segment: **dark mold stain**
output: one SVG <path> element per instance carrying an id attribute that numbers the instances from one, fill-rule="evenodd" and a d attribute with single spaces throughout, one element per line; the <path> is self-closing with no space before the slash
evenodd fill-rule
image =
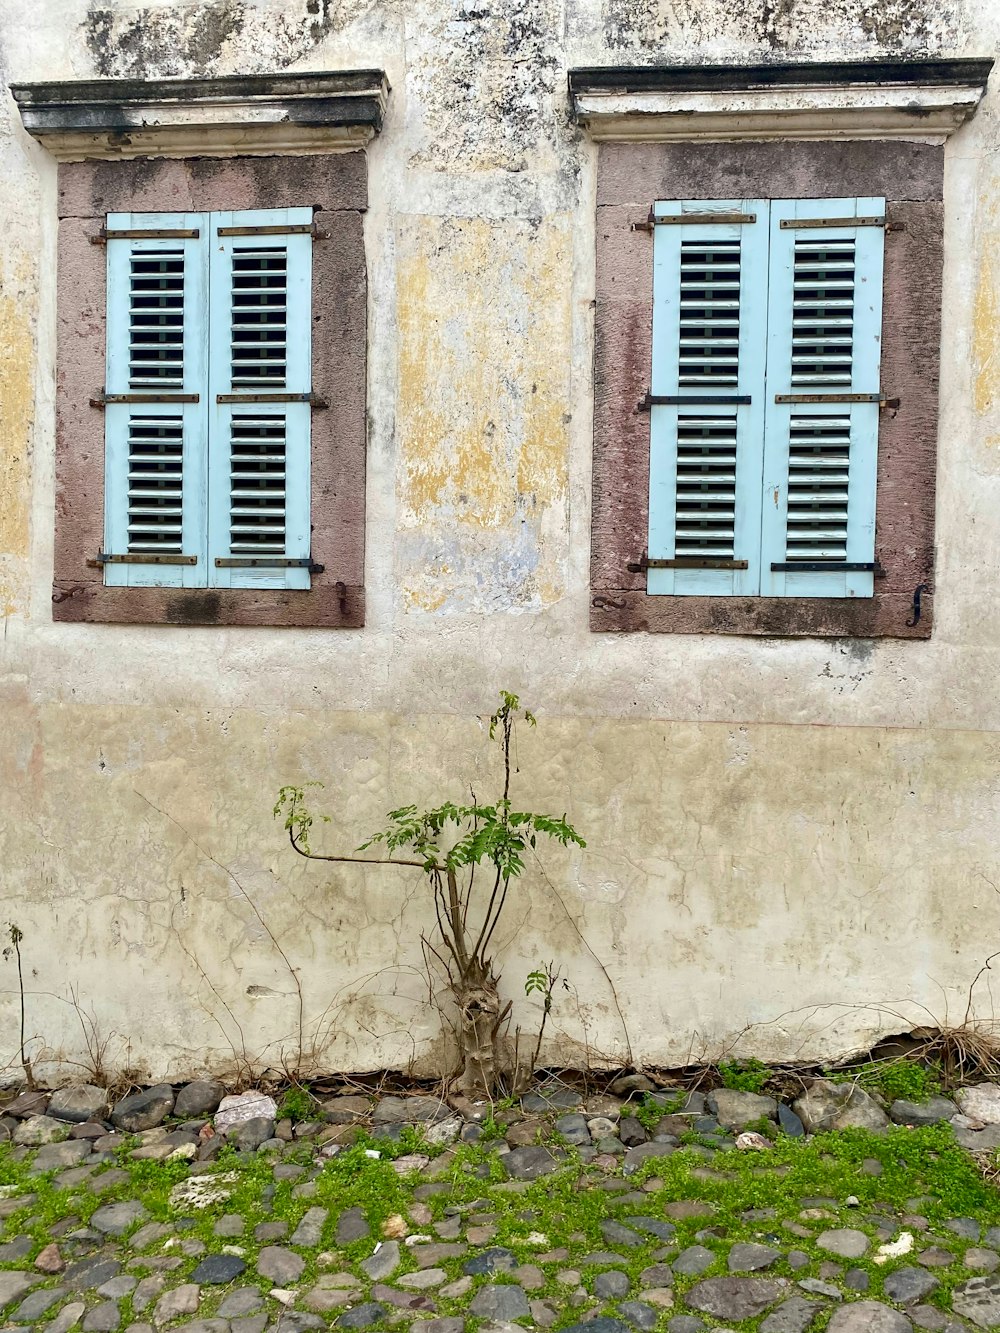
<path id="1" fill-rule="evenodd" d="M 760 0 L 760 4 L 739 0 L 731 4 L 706 4 L 704 0 L 638 0 L 605 0 L 603 25 L 606 43 L 611 50 L 630 49 L 648 59 L 663 59 L 664 50 L 676 50 L 679 41 L 686 46 L 728 41 L 737 49 L 752 46 L 781 53 L 796 48 L 813 50 L 823 44 L 825 27 L 860 30 L 872 45 L 892 52 L 903 49 L 938 50 L 957 34 L 955 19 L 926 0 L 832 0 L 821 4 L 814 0 Z"/>
<path id="2" fill-rule="evenodd" d="M 241 0 L 211 0 L 194 8 L 180 5 L 122 13 L 107 7 L 90 9 L 83 23 L 85 41 L 99 75 L 105 77 L 130 78 L 210 75 L 230 72 L 231 56 L 226 45 L 247 39 L 240 72 L 252 72 L 253 65 L 262 61 L 269 73 L 294 65 L 330 32 L 369 9 L 374 0 L 301 0 L 294 13 L 269 13 Z M 270 40 L 263 42 L 254 39 L 264 28 Z M 256 55 L 258 49 L 268 55 Z"/>
<path id="3" fill-rule="evenodd" d="M 198 592 L 169 600 L 166 612 L 166 619 L 172 623 L 196 625 L 218 623 L 221 606 L 221 600 L 219 594 L 213 591 Z"/>

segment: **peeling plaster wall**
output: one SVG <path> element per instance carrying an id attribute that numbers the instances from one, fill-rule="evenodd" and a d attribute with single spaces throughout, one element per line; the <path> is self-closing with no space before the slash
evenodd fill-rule
<path id="1" fill-rule="evenodd" d="M 532 965 L 556 957 L 573 985 L 558 1007 L 549 1059 L 679 1063 L 736 1049 L 768 1058 L 824 1058 L 934 1015 L 962 1014 L 966 987 L 1000 933 L 1000 698 L 1000 201 L 998 89 L 947 146 L 944 313 L 934 637 L 927 643 L 594 635 L 587 632 L 595 151 L 568 121 L 567 67 L 656 61 L 990 53 L 1000 36 L 995 0 L 737 0 L 416 0 L 223 0 L 202 4 L 0 0 L 4 110 L 0 118 L 0 703 L 1 917 L 23 927 L 31 1046 L 65 1074 L 87 1058 L 73 996 L 108 1041 L 106 1060 L 163 1077 L 235 1065 L 305 1062 L 326 1068 L 429 1067 L 443 1042 L 420 970 L 419 931 L 429 920 L 418 882 L 402 871 L 306 865 L 291 855 L 269 813 L 280 782 L 323 779 L 332 820 L 319 834 L 338 850 L 357 844 L 396 803 L 488 791 L 493 777 L 482 720 L 501 685 L 521 691 L 540 720 L 518 743 L 520 799 L 568 815 L 588 838 L 587 852 L 548 854 L 515 895 L 499 953 L 513 999 Z M 370 146 L 367 627 L 357 632 L 119 627 L 52 623 L 55 164 L 22 131 L 6 83 L 39 79 L 213 74 L 384 66 L 393 87 L 384 133 Z M 0 1075 L 14 1052 L 17 1010 L 13 969 L 0 963 Z"/>

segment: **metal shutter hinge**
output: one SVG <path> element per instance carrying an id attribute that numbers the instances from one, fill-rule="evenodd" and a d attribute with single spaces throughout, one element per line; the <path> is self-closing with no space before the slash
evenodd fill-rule
<path id="1" fill-rule="evenodd" d="M 197 239 L 200 235 L 199 229 L 107 229 L 103 225 L 97 234 L 89 238 L 91 245 L 106 245 L 109 240 L 124 239 Z"/>
<path id="2" fill-rule="evenodd" d="M 652 233 L 657 226 L 712 225 L 729 225 L 752 224 L 757 220 L 755 213 L 745 213 L 737 211 L 710 213 L 687 213 L 664 215 L 656 215 L 651 207 L 648 217 L 643 221 L 631 223 L 631 230 Z"/>
<path id="3" fill-rule="evenodd" d="M 197 403 L 201 400 L 199 394 L 169 393 L 151 393 L 107 394 L 102 388 L 95 397 L 89 398 L 89 406 L 103 411 L 107 405 L 120 404 L 172 404 Z"/>
<path id="4" fill-rule="evenodd" d="M 322 410 L 330 408 L 327 400 L 314 393 L 309 393 L 242 393 L 216 394 L 216 402 L 220 404 L 263 403 L 305 403 L 315 410 Z"/>
<path id="5" fill-rule="evenodd" d="M 647 392 L 643 399 L 639 401 L 636 408 L 636 412 L 648 412 L 652 406 L 661 405 L 749 405 L 752 400 L 751 395 L 722 394 L 655 395 Z"/>
<path id="6" fill-rule="evenodd" d="M 107 564 L 125 564 L 184 565 L 190 566 L 198 564 L 198 557 L 174 554 L 130 553 L 126 554 L 115 554 L 99 551 L 96 557 L 87 561 L 88 567 L 101 567 Z"/>
<path id="7" fill-rule="evenodd" d="M 269 557 L 218 557 L 213 561 L 216 568 L 265 568 L 269 569 L 304 568 L 310 572 L 317 574 L 325 571 L 325 566 L 313 561 L 311 557 L 299 558 Z"/>
<path id="8" fill-rule="evenodd" d="M 830 393 L 804 394 L 789 393 L 787 394 L 774 394 L 774 402 L 778 404 L 855 403 L 876 403 L 880 409 L 898 410 L 901 401 L 899 397 L 888 398 L 879 393 Z"/>
<path id="9" fill-rule="evenodd" d="M 736 560 L 684 557 L 665 559 L 651 559 L 644 553 L 639 561 L 626 564 L 627 571 L 631 573 L 642 573 L 652 569 L 699 570 L 746 570 L 749 563 L 745 560 Z"/>
<path id="10" fill-rule="evenodd" d="M 878 560 L 871 562 L 845 562 L 816 560 L 818 561 L 809 561 L 771 562 L 771 571 L 788 573 L 805 572 L 871 572 L 876 577 L 882 578 L 886 576 L 886 571 Z"/>

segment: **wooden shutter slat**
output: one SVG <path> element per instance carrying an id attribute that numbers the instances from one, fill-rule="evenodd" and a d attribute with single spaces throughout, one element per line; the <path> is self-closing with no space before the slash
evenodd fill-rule
<path id="1" fill-rule="evenodd" d="M 211 276 L 213 309 L 211 402 L 213 423 L 210 462 L 210 581 L 217 586 L 309 588 L 309 565 L 289 563 L 310 556 L 309 493 L 311 409 L 311 209 L 294 209 L 212 215 L 213 233 L 220 238 L 213 251 Z"/>
<path id="2" fill-rule="evenodd" d="M 764 366 L 762 343 L 753 317 L 766 298 L 767 205 L 758 201 L 665 201 L 654 204 L 653 222 L 670 215 L 671 226 L 654 226 L 654 290 L 649 527 L 647 589 L 650 594 L 725 595 L 755 591 L 759 576 L 759 525 Z"/>
<path id="3" fill-rule="evenodd" d="M 881 199 L 771 201 L 765 447 L 762 525 L 761 592 L 766 595 L 847 597 L 872 595 L 881 312 L 883 230 L 866 224 L 885 209 Z M 821 222 L 821 236 L 815 228 L 787 225 L 791 222 Z M 823 561 L 842 568 L 822 569 Z M 846 401 L 836 402 L 838 389 Z"/>
<path id="4" fill-rule="evenodd" d="M 204 586 L 207 543 L 205 516 L 206 420 L 202 396 L 206 372 L 207 241 L 199 235 L 196 214 L 111 214 L 108 219 L 107 357 L 105 395 L 105 549 L 114 559 L 104 562 L 104 581 L 111 586 Z"/>

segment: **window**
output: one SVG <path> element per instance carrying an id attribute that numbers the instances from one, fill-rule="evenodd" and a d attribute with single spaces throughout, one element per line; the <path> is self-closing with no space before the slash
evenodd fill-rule
<path id="1" fill-rule="evenodd" d="M 109 80 L 27 84 L 13 90 L 26 130 L 59 161 L 53 620 L 103 623 L 355 628 L 365 623 L 365 512 L 367 356 L 367 272 L 363 222 L 368 203 L 366 146 L 381 128 L 390 87 L 379 69 L 189 79 Z"/>
<path id="2" fill-rule="evenodd" d="M 927 638 L 933 625 L 934 514 L 943 251 L 945 142 L 977 110 L 993 61 L 937 59 L 581 68 L 568 72 L 573 114 L 597 146 L 590 628 L 596 632 Z M 842 327 L 829 323 L 829 264 L 853 264 L 849 368 Z M 755 222 L 649 224 L 650 212 L 755 212 Z M 682 361 L 680 294 L 682 255 L 689 310 Z M 836 393 L 872 395 L 862 402 L 802 401 Z M 735 280 L 739 265 L 737 319 L 722 295 Z M 691 568 L 697 560 L 741 562 L 741 568 Z M 851 227 L 802 226 L 849 216 Z M 963 245 L 959 212 L 953 212 L 954 245 Z M 857 225 L 871 211 L 885 226 Z"/>
<path id="3" fill-rule="evenodd" d="M 873 596 L 875 507 L 885 199 L 658 201 L 652 210 L 653 248 L 652 367 L 647 592 L 654 595 L 856 597 Z"/>
<path id="4" fill-rule="evenodd" d="M 100 557 L 107 586 L 236 587 L 310 587 L 310 486 L 312 209 L 190 214 L 110 214 L 107 219 L 107 382 L 105 398 L 105 550 Z"/>

